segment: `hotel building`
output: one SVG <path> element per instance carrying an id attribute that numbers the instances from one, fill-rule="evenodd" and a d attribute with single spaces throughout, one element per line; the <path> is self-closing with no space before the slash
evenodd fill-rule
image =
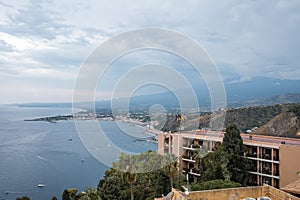
<path id="1" fill-rule="evenodd" d="M 277 188 L 281 188 L 300 178 L 300 176 L 296 173 L 300 171 L 300 140 L 296 139 L 277 137 L 265 136 L 250 134 L 245 134 L 241 133 L 241 136 L 246 147 L 245 157 L 251 161 L 254 167 L 249 171 L 248 184 L 250 186 L 259 186 L 266 184 Z M 198 131 L 190 131 L 179 133 L 162 133 L 158 135 L 158 154 L 172 153 L 179 158 L 179 164 L 180 168 L 184 173 L 188 173 L 191 178 L 190 180 L 198 180 L 201 176 L 200 164 L 199 164 L 194 157 L 196 149 L 202 147 L 206 148 L 210 151 L 213 151 L 214 147 L 222 143 L 224 132 L 206 131 L 196 130 Z"/>

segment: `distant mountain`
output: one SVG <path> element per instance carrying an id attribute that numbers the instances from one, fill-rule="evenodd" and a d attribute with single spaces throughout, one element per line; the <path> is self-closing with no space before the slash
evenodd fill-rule
<path id="1" fill-rule="evenodd" d="M 238 102 L 233 103 L 229 103 L 230 105 L 230 107 L 236 107 L 234 108 L 241 107 L 256 106 L 260 106 L 265 105 L 263 106 L 270 105 L 282 104 L 295 103 L 299 103 L 300 101 L 300 93 L 287 93 L 289 94 L 285 94 L 274 96 L 263 98 L 247 100 L 242 101 L 238 103 Z"/>
<path id="2" fill-rule="evenodd" d="M 234 103 L 235 101 L 240 102 L 247 100 L 267 98 L 269 97 L 281 95 L 289 93 L 300 93 L 300 80 L 284 80 L 271 78 L 261 77 L 256 77 L 251 80 L 242 82 L 235 82 L 233 81 L 225 83 L 226 93 L 230 103 Z"/>
<path id="3" fill-rule="evenodd" d="M 251 80 L 242 82 L 230 81 L 224 83 L 227 101 L 227 107 L 235 108 L 240 107 L 262 105 L 270 105 L 286 103 L 295 103 L 300 102 L 300 80 L 284 80 L 262 77 L 258 77 Z M 130 109 L 148 109 L 155 104 L 160 104 L 168 110 L 175 110 L 180 108 L 180 102 L 186 102 L 188 106 L 195 108 L 195 106 L 192 102 L 193 97 L 188 94 L 187 90 L 179 90 L 177 91 L 147 95 L 134 96 L 130 98 L 114 99 L 114 105 L 121 108 L 129 105 Z M 211 108 L 211 101 L 209 92 L 204 83 L 199 85 L 195 86 L 188 91 L 194 91 L 200 107 L 203 111 Z M 23 104 L 14 104 L 18 106 L 33 107 L 71 107 L 73 103 L 27 103 Z M 97 110 L 107 110 L 111 108 L 111 102 L 109 99 L 104 101 L 96 101 L 95 104 Z M 82 108 L 86 108 L 86 103 L 82 102 L 81 105 Z M 181 97 L 178 100 L 177 97 Z"/>
<path id="4" fill-rule="evenodd" d="M 296 80 L 283 80 L 268 78 L 259 77 L 248 81 L 236 83 L 230 82 L 225 83 L 225 88 L 227 103 L 227 107 L 235 108 L 240 107 L 250 106 L 265 105 L 271 105 L 287 103 L 295 103 L 300 102 L 300 81 Z M 192 99 L 194 97 L 186 95 L 186 90 L 177 90 L 177 91 L 162 93 L 163 94 L 145 95 L 132 97 L 129 104 L 131 108 L 148 108 L 154 104 L 160 104 L 167 109 L 179 108 L 179 103 L 183 101 L 175 96 L 185 97 L 184 102 L 188 102 L 188 99 Z M 211 102 L 210 95 L 208 89 L 201 85 L 197 88 L 191 88 L 196 94 L 200 108 L 206 109 L 211 107 Z M 193 106 L 191 101 L 191 106 Z"/>

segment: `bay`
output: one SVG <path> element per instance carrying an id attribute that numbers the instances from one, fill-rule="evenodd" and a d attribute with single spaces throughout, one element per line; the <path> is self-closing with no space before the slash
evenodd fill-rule
<path id="1" fill-rule="evenodd" d="M 68 108 L 33 108 L 1 106 L 0 109 L 0 199 L 14 199 L 18 197 L 26 195 L 33 200 L 42 200 L 51 199 L 53 195 L 61 199 L 61 195 L 64 189 L 71 188 L 76 188 L 80 191 L 84 190 L 89 187 L 96 187 L 99 181 L 109 167 L 103 164 L 90 155 L 80 140 L 73 121 L 60 121 L 56 123 L 29 121 L 24 121 L 24 119 L 30 119 L 40 117 L 70 114 L 71 110 Z M 120 123 L 121 128 L 133 133 L 129 135 L 125 133 L 113 121 L 101 121 L 100 124 L 103 129 L 112 143 L 120 148 L 130 152 L 144 152 L 148 150 L 157 150 L 157 144 L 143 141 L 136 141 L 136 138 L 150 137 L 150 135 L 145 132 L 144 128 L 135 126 L 131 124 Z M 46 184 L 44 188 L 37 188 L 38 183 Z M 91 121 L 81 121 L 88 127 Z"/>

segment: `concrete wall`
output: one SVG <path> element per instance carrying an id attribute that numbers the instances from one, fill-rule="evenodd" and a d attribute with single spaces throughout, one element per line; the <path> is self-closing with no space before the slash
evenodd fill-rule
<path id="1" fill-rule="evenodd" d="M 181 192 L 173 189 L 174 195 L 173 200 L 176 200 L 181 197 L 184 200 L 228 200 L 233 199 L 240 200 L 249 197 L 256 198 L 264 196 L 270 197 L 273 200 L 300 200 L 300 198 L 295 197 L 287 193 L 270 186 L 264 185 L 265 186 L 251 187 L 234 188 L 228 189 L 210 190 L 198 191 L 191 192 L 188 196 L 185 195 Z"/>
<path id="2" fill-rule="evenodd" d="M 173 153 L 176 157 L 180 157 L 182 154 L 182 135 L 180 134 L 174 134 L 172 135 L 173 139 L 173 151 L 170 153 Z"/>
<path id="3" fill-rule="evenodd" d="M 281 188 L 289 184 L 294 181 L 298 180 L 300 176 L 296 174 L 299 170 L 300 172 L 300 148 L 299 146 L 285 145 L 281 145 L 280 147 L 279 154 L 280 164 L 279 168 L 280 172 L 280 188 Z"/>
<path id="4" fill-rule="evenodd" d="M 242 199 L 247 197 L 251 197 L 256 198 L 262 196 L 266 196 L 266 187 L 246 187 L 244 188 L 235 188 L 229 189 L 211 190 L 199 191 L 195 192 L 191 192 L 188 196 L 191 200 L 205 199 L 206 200 L 221 200 L 234 199 L 233 197 L 237 197 L 236 199 Z"/>
<path id="5" fill-rule="evenodd" d="M 158 149 L 157 153 L 161 155 L 164 155 L 164 140 L 165 136 L 164 138 L 164 133 L 160 133 L 160 135 L 159 133 L 157 137 L 158 143 Z"/>

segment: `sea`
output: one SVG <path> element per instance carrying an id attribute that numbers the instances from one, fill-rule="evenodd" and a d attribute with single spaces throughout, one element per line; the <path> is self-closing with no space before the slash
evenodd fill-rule
<path id="1" fill-rule="evenodd" d="M 96 187 L 99 181 L 109 167 L 99 161 L 90 154 L 80 140 L 74 122 L 72 121 L 60 121 L 53 123 L 42 121 L 23 121 L 26 119 L 30 119 L 49 116 L 63 115 L 72 113 L 71 108 L 34 107 L 0 106 L 0 200 L 13 200 L 17 197 L 27 196 L 32 200 L 50 200 L 55 195 L 59 200 L 64 190 L 70 188 L 75 188 L 82 191 L 90 187 Z M 157 150 L 157 144 L 152 142 L 141 140 L 137 140 L 136 135 L 140 138 L 146 138 L 152 136 L 143 127 L 121 122 L 118 127 L 114 121 L 99 121 L 101 126 L 113 144 L 124 150 L 131 152 L 144 152 L 150 150 Z M 79 123 L 86 123 L 86 127 L 89 127 L 90 120 L 84 120 Z M 124 134 L 124 129 L 135 134 Z M 41 188 L 37 187 L 38 183 L 46 186 Z"/>

